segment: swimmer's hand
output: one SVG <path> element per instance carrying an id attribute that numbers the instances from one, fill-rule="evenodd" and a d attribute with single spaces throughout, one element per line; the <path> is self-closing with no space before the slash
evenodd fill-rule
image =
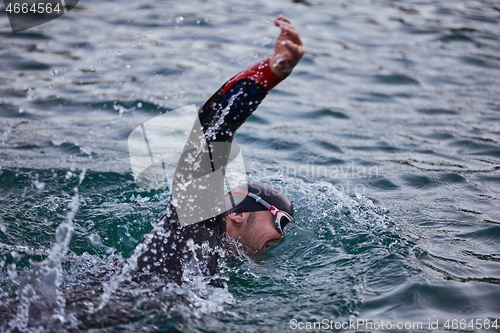
<path id="1" fill-rule="evenodd" d="M 302 45 L 303 45 L 298 34 L 288 18 L 280 14 L 274 22 L 274 24 L 280 28 L 281 32 L 276 41 L 274 48 L 274 53 L 269 60 L 269 65 L 273 73 L 278 77 L 282 79 L 286 78 L 292 71 L 295 66 L 300 60 L 304 53 Z"/>

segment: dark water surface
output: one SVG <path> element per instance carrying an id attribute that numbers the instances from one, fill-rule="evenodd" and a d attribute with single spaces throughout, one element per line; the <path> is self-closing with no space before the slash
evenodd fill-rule
<path id="1" fill-rule="evenodd" d="M 91 332 L 287 332 L 305 322 L 364 320 L 408 324 L 406 329 L 372 329 L 360 326 L 357 331 L 461 331 L 494 332 L 478 323 L 500 321 L 500 7 L 499 1 L 391 1 L 387 0 L 323 1 L 106 1 L 82 0 L 74 10 L 53 22 L 13 35 L 4 10 L 0 15 L 0 332 Z M 291 77 L 273 91 L 237 135 L 251 179 L 261 179 L 286 191 L 294 201 L 298 223 L 287 231 L 287 238 L 265 255 L 226 267 L 230 280 L 225 288 L 214 288 L 199 280 L 184 288 L 164 284 L 161 280 L 127 281 L 117 288 L 122 258 L 127 258 L 158 218 L 169 195 L 167 190 L 148 191 L 135 186 L 126 143 L 132 129 L 166 111 L 192 104 L 200 105 L 229 77 L 270 53 L 278 30 L 270 23 L 280 12 L 292 18 L 303 39 L 307 53 Z M 355 330 L 346 326 L 336 331 Z M 429 328 L 429 321 L 440 325 Z"/>

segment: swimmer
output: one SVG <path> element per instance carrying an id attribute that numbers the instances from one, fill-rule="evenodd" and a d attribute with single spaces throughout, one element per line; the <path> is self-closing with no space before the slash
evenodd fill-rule
<path id="1" fill-rule="evenodd" d="M 226 211 L 214 217 L 195 223 L 184 225 L 180 222 L 182 216 L 171 198 L 167 204 L 165 212 L 156 226 L 145 238 L 141 246 L 143 252 L 137 257 L 137 267 L 140 272 L 149 273 L 156 272 L 179 284 L 188 281 L 186 270 L 208 276 L 213 276 L 216 272 L 218 258 L 227 238 L 233 239 L 244 248 L 246 253 L 260 253 L 279 242 L 284 236 L 283 227 L 293 219 L 293 207 L 291 201 L 282 193 L 271 186 L 258 182 L 251 182 L 238 186 L 225 196 Z M 203 131 L 203 136 L 208 144 L 208 153 L 203 156 L 191 158 L 194 154 L 183 152 L 176 170 L 176 176 L 185 179 L 193 179 L 193 174 L 204 175 L 217 169 L 216 164 L 222 165 L 223 170 L 229 159 L 229 145 L 218 145 L 214 143 L 231 143 L 236 131 L 256 109 L 270 90 L 291 74 L 292 70 L 300 60 L 304 53 L 300 37 L 288 18 L 281 15 L 273 22 L 281 31 L 275 43 L 273 55 L 249 67 L 229 80 L 200 108 L 198 115 Z M 205 171 L 193 166 L 203 164 L 203 158 L 207 159 L 212 169 Z M 215 184 L 212 192 L 223 191 L 223 185 Z M 184 164 L 180 161 L 189 161 Z"/>

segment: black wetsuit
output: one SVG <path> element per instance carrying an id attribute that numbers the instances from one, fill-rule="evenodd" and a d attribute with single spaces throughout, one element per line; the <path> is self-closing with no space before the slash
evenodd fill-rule
<path id="1" fill-rule="evenodd" d="M 217 269 L 217 261 L 221 248 L 221 241 L 225 231 L 225 212 L 212 218 L 193 224 L 182 226 L 171 198 L 167 204 L 165 212 L 157 226 L 145 238 L 143 242 L 144 251 L 137 259 L 137 267 L 140 272 L 156 272 L 179 284 L 189 279 L 185 272 L 207 276 L 213 276 Z M 267 58 L 243 71 L 228 81 L 200 108 L 198 114 L 205 138 L 209 145 L 214 142 L 231 142 L 236 131 L 255 110 L 265 97 L 269 91 L 281 81 L 270 71 Z M 214 167 L 214 155 L 222 156 L 222 160 L 228 160 L 228 151 L 219 152 L 209 151 L 209 155 L 212 171 L 220 165 Z"/>

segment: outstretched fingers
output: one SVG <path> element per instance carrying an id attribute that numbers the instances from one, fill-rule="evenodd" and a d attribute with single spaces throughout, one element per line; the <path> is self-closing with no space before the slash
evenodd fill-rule
<path id="1" fill-rule="evenodd" d="M 285 22 L 289 24 L 291 24 L 291 22 L 288 18 L 283 15 L 279 15 L 275 21 L 275 23 L 278 27 L 280 22 Z"/>
<path id="2" fill-rule="evenodd" d="M 299 45 L 302 45 L 302 42 L 297 31 L 296 32 L 295 28 L 290 24 L 285 23 L 280 25 L 281 31 L 286 36 L 282 36 L 284 37 L 287 39 L 288 39 Z"/>

